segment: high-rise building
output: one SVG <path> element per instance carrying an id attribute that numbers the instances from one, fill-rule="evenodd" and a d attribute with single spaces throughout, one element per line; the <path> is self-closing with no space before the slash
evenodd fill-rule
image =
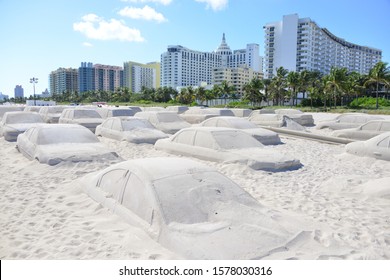
<path id="1" fill-rule="evenodd" d="M 157 89 L 160 85 L 160 62 L 152 62 L 145 64 L 129 61 L 124 63 L 124 86 L 130 89 L 132 92 L 137 93 L 141 92 L 142 87 L 151 88 Z"/>
<path id="2" fill-rule="evenodd" d="M 168 46 L 167 52 L 164 52 L 161 56 L 161 85 L 175 88 L 179 87 L 198 86 L 203 83 L 212 84 L 213 69 L 222 67 L 227 68 L 248 67 L 257 72 L 262 72 L 262 60 L 259 54 L 259 44 L 248 44 L 246 49 L 232 51 L 226 42 L 225 35 L 223 33 L 222 42 L 216 51 L 208 52 L 194 51 L 179 45 Z"/>
<path id="3" fill-rule="evenodd" d="M 94 64 L 95 74 L 95 88 L 98 89 L 106 91 L 114 91 L 118 88 L 123 87 L 123 68 L 119 66 L 114 66 L 98 64 Z"/>
<path id="4" fill-rule="evenodd" d="M 338 37 L 325 28 L 321 28 L 318 24 L 309 18 L 299 18 L 297 14 L 284 15 L 282 21 L 267 24 L 263 27 L 265 34 L 265 56 L 264 60 L 265 68 L 264 72 L 266 78 L 272 78 L 275 73 L 277 68 L 282 67 L 290 71 L 317 70 L 327 75 L 330 71 L 331 67 L 346 68 L 350 71 L 355 71 L 362 74 L 367 74 L 374 65 L 381 60 L 382 52 L 381 50 L 352 43 Z"/>
<path id="5" fill-rule="evenodd" d="M 65 92 L 71 92 L 69 93 L 77 92 L 78 90 L 78 69 L 70 68 L 58 68 L 57 70 L 53 71 L 49 74 L 49 83 L 50 93 L 51 95 L 56 94 L 61 94 Z"/>
<path id="6" fill-rule="evenodd" d="M 118 88 L 123 87 L 123 68 L 119 66 L 114 66 L 98 64 L 94 64 L 90 62 L 82 62 L 78 70 L 79 92 L 93 91 L 95 90 L 114 91 Z"/>
<path id="7" fill-rule="evenodd" d="M 20 85 L 16 85 L 14 91 L 14 97 L 17 98 L 24 98 L 24 90 L 22 86 Z"/>
<path id="8" fill-rule="evenodd" d="M 95 86 L 95 70 L 93 66 L 93 63 L 89 62 L 82 62 L 81 65 L 78 70 L 78 77 L 79 91 L 80 93 L 89 91 L 93 91 L 96 89 Z"/>

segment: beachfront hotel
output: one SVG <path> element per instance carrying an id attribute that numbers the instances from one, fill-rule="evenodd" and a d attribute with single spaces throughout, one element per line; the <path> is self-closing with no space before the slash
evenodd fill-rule
<path id="1" fill-rule="evenodd" d="M 82 62 L 78 70 L 78 83 L 79 87 L 77 91 L 82 92 L 98 90 L 110 91 L 114 91 L 118 88 L 123 86 L 123 68 L 119 66 L 115 66 L 98 64 L 94 64 L 90 62 Z"/>
<path id="2" fill-rule="evenodd" d="M 325 74 L 330 72 L 331 67 L 347 68 L 350 71 L 355 71 L 362 74 L 367 74 L 374 65 L 381 60 L 382 51 L 378 49 L 359 45 L 349 42 L 336 36 L 325 28 L 321 28 L 318 24 L 309 18 L 299 18 L 297 14 L 284 15 L 282 21 L 267 24 L 263 27 L 265 34 L 265 55 L 264 62 L 265 66 L 264 73 L 265 78 L 272 78 L 275 73 L 277 68 L 281 66 L 290 71 L 317 70 Z"/>
<path id="3" fill-rule="evenodd" d="M 223 34 L 222 41 L 216 51 L 208 52 L 195 51 L 179 45 L 168 46 L 167 51 L 161 55 L 161 86 L 166 86 L 175 88 L 179 87 L 198 86 L 205 83 L 209 85 L 213 84 L 213 70 L 216 68 L 229 68 L 248 67 L 257 72 L 262 72 L 262 59 L 259 55 L 259 44 L 247 44 L 247 47 L 244 49 L 232 51 L 226 42 L 225 34 Z"/>
<path id="4" fill-rule="evenodd" d="M 124 86 L 128 88 L 135 93 L 140 93 L 143 87 L 157 89 L 160 85 L 160 62 L 152 62 L 144 64 L 131 61 L 127 61 L 129 62 L 124 62 Z"/>
<path id="5" fill-rule="evenodd" d="M 49 74 L 49 83 L 50 93 L 51 95 L 56 94 L 58 95 L 63 93 L 64 92 L 77 92 L 78 90 L 78 69 L 72 68 L 58 68 L 57 70 L 53 71 Z"/>

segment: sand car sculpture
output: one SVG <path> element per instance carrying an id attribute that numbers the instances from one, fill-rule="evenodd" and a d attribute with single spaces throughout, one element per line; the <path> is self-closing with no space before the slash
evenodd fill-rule
<path id="1" fill-rule="evenodd" d="M 121 141 L 126 141 L 137 144 L 141 143 L 145 143 L 154 144 L 157 140 L 169 137 L 169 135 L 155 128 L 148 120 L 140 118 L 134 117 L 114 117 L 110 118 L 107 118 L 102 124 L 97 126 L 95 133 L 96 135 L 105 137 Z"/>
<path id="2" fill-rule="evenodd" d="M 46 123 L 58 123 L 62 112 L 64 110 L 68 107 L 64 106 L 42 106 L 39 111 L 39 113 L 43 118 Z"/>
<path id="3" fill-rule="evenodd" d="M 278 134 L 275 132 L 265 129 L 257 127 L 254 123 L 251 122 L 246 119 L 237 117 L 215 117 L 208 119 L 199 124 L 199 126 L 206 127 L 225 127 L 230 128 L 239 129 L 253 137 L 264 145 L 276 145 L 282 143 Z"/>
<path id="4" fill-rule="evenodd" d="M 346 152 L 355 155 L 365 157 L 370 157 L 382 160 L 390 161 L 390 132 L 386 132 L 365 141 L 359 141 L 347 144 L 345 147 Z"/>
<path id="5" fill-rule="evenodd" d="M 235 183 L 214 169 L 191 159 L 170 157 L 161 157 L 130 160 L 113 165 L 104 170 L 94 174 L 90 174 L 82 179 L 82 184 L 86 193 L 98 202 L 120 216 L 129 223 L 143 229 L 158 242 L 170 250 L 188 259 L 243 259 L 262 258 L 278 252 L 287 251 L 289 245 L 294 243 L 295 238 L 299 238 L 304 227 L 300 229 L 296 221 L 285 219 L 281 222 L 282 218 L 281 214 L 262 205 L 250 195 Z"/>
<path id="6" fill-rule="evenodd" d="M 182 129 L 190 126 L 190 124 L 180 118 L 177 114 L 173 112 L 161 111 L 147 111 L 145 112 L 139 112 L 134 115 L 136 117 L 147 119 L 154 127 L 168 134 L 173 134 Z"/>
<path id="7" fill-rule="evenodd" d="M 374 120 L 366 123 L 356 128 L 344 129 L 337 130 L 332 132 L 332 136 L 343 138 L 356 140 L 361 141 L 367 140 L 381 134 L 386 132 L 390 132 L 390 121 L 388 120 Z"/>
<path id="8" fill-rule="evenodd" d="M 228 163 L 237 163 L 244 164 L 256 170 L 262 170 L 277 171 L 300 168 L 301 164 L 299 160 L 286 155 L 280 154 L 270 148 L 267 148 L 255 139 L 246 133 L 236 129 L 216 127 L 191 127 L 180 131 L 169 138 L 158 140 L 155 144 L 155 148 L 161 150 L 180 155 L 194 157 L 205 160 Z"/>
<path id="9" fill-rule="evenodd" d="M 16 141 L 18 135 L 24 132 L 28 129 L 34 126 L 38 123 L 44 123 L 43 118 L 38 113 L 34 112 L 6 112 L 3 117 L 0 123 L 0 136 L 4 136 L 4 139 L 8 141 Z"/>
<path id="10" fill-rule="evenodd" d="M 50 165 L 55 165 L 64 162 L 99 161 L 111 161 L 115 162 L 121 160 L 117 153 L 104 146 L 91 131 L 81 125 L 71 124 L 39 124 L 17 137 L 17 148 L 23 155 L 32 160 L 36 159 L 38 162 Z"/>
<path id="11" fill-rule="evenodd" d="M 340 115 L 333 119 L 320 121 L 316 126 L 317 129 L 323 129 L 328 128 L 334 130 L 344 129 L 351 128 L 355 128 L 372 120 L 383 120 L 383 118 L 382 117 L 367 115 L 369 114 L 355 113 L 346 113 Z"/>
<path id="12" fill-rule="evenodd" d="M 59 123 L 62 124 L 78 124 L 83 126 L 87 128 L 93 132 L 94 133 L 97 125 L 102 124 L 103 120 L 99 114 L 95 109 L 73 108 L 69 108 L 71 109 L 65 109 L 62 113 L 59 119 Z"/>

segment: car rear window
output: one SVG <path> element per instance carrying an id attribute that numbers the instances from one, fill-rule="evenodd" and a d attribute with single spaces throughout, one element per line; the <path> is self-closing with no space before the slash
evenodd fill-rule
<path id="1" fill-rule="evenodd" d="M 96 111 L 92 110 L 75 110 L 74 113 L 74 117 L 75 119 L 86 118 L 101 118 L 101 117 Z"/>
<path id="2" fill-rule="evenodd" d="M 52 128 L 42 129 L 39 134 L 37 140 L 37 144 L 40 145 L 61 144 L 62 143 L 96 143 L 100 141 L 97 138 L 91 131 L 87 129 L 82 127 L 78 128 L 72 128 Z"/>
<path id="3" fill-rule="evenodd" d="M 9 124 L 26 123 L 38 123 L 43 122 L 42 117 L 39 115 L 35 113 L 22 113 L 18 114 L 11 114 L 7 116 L 6 121 L 5 123 Z"/>
<path id="4" fill-rule="evenodd" d="M 216 132 L 212 132 L 213 136 L 220 148 L 225 149 L 240 149 L 257 147 L 261 148 L 262 146 L 258 141 L 251 136 L 243 132 L 239 131 L 224 131 L 218 132 L 220 131 L 214 131 Z"/>

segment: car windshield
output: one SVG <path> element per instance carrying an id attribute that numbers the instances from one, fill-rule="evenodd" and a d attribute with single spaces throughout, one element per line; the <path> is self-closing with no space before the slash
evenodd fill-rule
<path id="1" fill-rule="evenodd" d="M 16 114 L 8 115 L 6 119 L 6 123 L 9 124 L 28 123 L 38 123 L 43 122 L 41 116 L 35 113 L 20 113 Z"/>
<path id="2" fill-rule="evenodd" d="M 199 173 L 182 175 L 169 177 L 155 181 L 153 185 L 163 216 L 167 224 L 174 222 L 187 224 L 202 223 L 214 220 L 213 216 L 218 215 L 218 211 L 222 205 L 229 204 L 230 207 L 234 202 L 247 205 L 254 205 L 255 201 L 250 195 L 227 178 L 219 173 L 210 171 Z"/>
<path id="3" fill-rule="evenodd" d="M 112 115 L 113 117 L 120 116 L 132 116 L 133 114 L 132 115 L 132 110 L 123 109 L 120 109 L 116 110 L 112 110 Z"/>
<path id="4" fill-rule="evenodd" d="M 137 119 L 133 119 L 131 120 L 122 120 L 122 126 L 124 131 L 132 131 L 130 130 L 145 128 L 154 129 L 154 128 L 147 120 Z"/>
<path id="5" fill-rule="evenodd" d="M 48 113 L 59 114 L 57 113 L 62 113 L 62 112 L 64 109 L 64 107 L 61 107 L 53 106 L 48 108 Z"/>
<path id="6" fill-rule="evenodd" d="M 157 114 L 157 117 L 160 122 L 181 122 L 181 120 L 178 116 L 177 114 L 173 113 L 172 114 L 168 113 L 169 114 Z"/>
<path id="7" fill-rule="evenodd" d="M 257 126 L 249 121 L 242 119 L 235 119 L 227 122 L 231 125 L 229 127 L 235 128 L 238 129 L 246 129 L 257 128 Z"/>
<path id="8" fill-rule="evenodd" d="M 72 128 L 63 128 L 65 127 L 58 128 L 54 127 L 52 128 L 48 128 L 40 130 L 37 141 L 37 145 L 45 145 L 65 143 L 96 143 L 100 141 L 97 138 L 92 132 L 87 129 L 82 127 L 78 128 L 70 127 Z"/>
<path id="9" fill-rule="evenodd" d="M 220 148 L 225 149 L 240 149 L 257 147 L 261 148 L 262 146 L 256 139 L 245 133 L 240 131 L 216 131 L 212 132 L 213 136 Z"/>
<path id="10" fill-rule="evenodd" d="M 75 110 L 74 113 L 74 117 L 75 119 L 86 118 L 101 118 L 101 116 L 94 110 Z"/>

